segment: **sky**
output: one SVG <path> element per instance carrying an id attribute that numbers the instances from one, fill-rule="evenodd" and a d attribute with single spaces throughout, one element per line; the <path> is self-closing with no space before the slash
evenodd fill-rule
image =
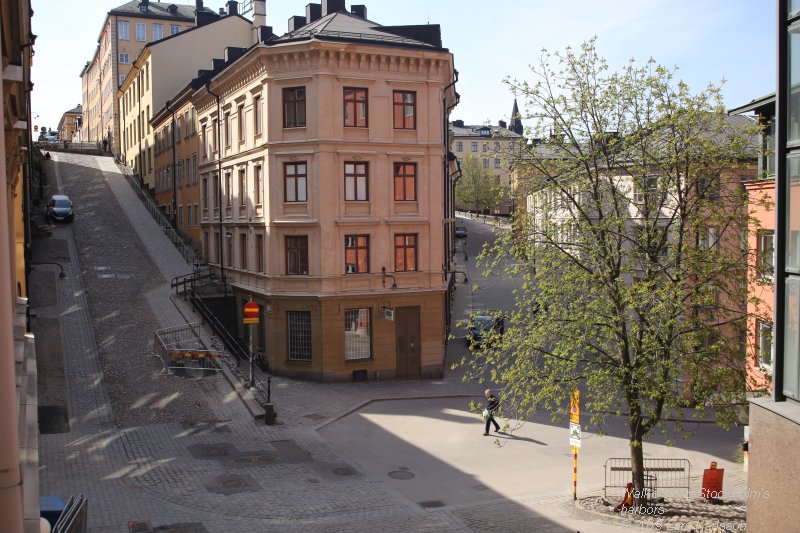
<path id="1" fill-rule="evenodd" d="M 459 76 L 457 89 L 462 99 L 449 118 L 475 125 L 510 119 L 514 96 L 503 82 L 504 78 L 533 81 L 529 65 L 537 62 L 542 50 L 561 51 L 568 46 L 575 48 L 595 36 L 597 50 L 616 71 L 633 59 L 640 64 L 652 58 L 659 64 L 678 69 L 676 77 L 686 82 L 695 93 L 702 90 L 710 83 L 721 85 L 727 108 L 737 107 L 775 91 L 775 0 L 402 0 L 354 0 L 367 6 L 367 18 L 382 25 L 437 24 L 441 26 L 443 46 L 453 53 Z M 37 35 L 32 71 L 32 108 L 35 125 L 56 128 L 63 113 L 81 104 L 80 70 L 93 56 L 106 13 L 126 0 L 33 0 L 33 33 Z M 289 16 L 304 15 L 308 0 L 267 0 L 267 22 L 278 36 L 286 32 Z M 204 6 L 217 10 L 224 5 L 224 0 L 204 0 Z M 176 0 L 170 3 L 194 5 L 194 1 Z"/>

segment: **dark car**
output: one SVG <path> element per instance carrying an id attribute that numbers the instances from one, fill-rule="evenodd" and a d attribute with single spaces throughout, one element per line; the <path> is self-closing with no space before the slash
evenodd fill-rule
<path id="1" fill-rule="evenodd" d="M 67 195 L 53 195 L 48 202 L 47 207 L 47 218 L 52 221 L 69 221 L 73 220 L 73 204 Z"/>
<path id="2" fill-rule="evenodd" d="M 490 340 L 495 339 L 503 335 L 505 327 L 505 318 L 501 315 L 477 314 L 472 316 L 468 325 L 466 338 L 468 346 L 479 347 L 489 344 Z"/>
<path id="3" fill-rule="evenodd" d="M 457 238 L 462 239 L 467 237 L 467 231 L 466 227 L 462 226 L 456 226 L 454 232 L 455 238 Z"/>

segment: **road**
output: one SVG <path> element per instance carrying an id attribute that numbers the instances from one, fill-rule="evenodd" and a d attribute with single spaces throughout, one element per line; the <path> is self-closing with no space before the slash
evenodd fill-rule
<path id="1" fill-rule="evenodd" d="M 251 532 L 418 532 L 523 531 L 604 533 L 624 530 L 576 512 L 568 496 L 566 429 L 535 419 L 499 443 L 482 435 L 481 419 L 466 408 L 470 400 L 481 400 L 482 386 L 460 381 L 458 372 L 448 371 L 442 380 L 322 384 L 272 377 L 272 395 L 280 424 L 268 427 L 252 419 L 228 384 L 217 376 L 195 381 L 163 374 L 149 347 L 155 329 L 197 319 L 181 301 L 170 296 L 169 279 L 189 269 L 143 208 L 110 158 L 56 153 L 47 168 L 51 188 L 70 194 L 76 206 L 76 222 L 54 228 L 35 242 L 34 258 L 63 266 L 65 279 L 52 264 L 35 268 L 31 301 L 45 405 L 57 411 L 40 436 L 41 494 L 66 498 L 83 493 L 89 500 L 89 532 L 130 532 L 144 524 L 154 530 L 202 533 Z M 470 278 L 492 289 L 476 292 L 463 283 L 456 292 L 457 319 L 482 306 L 505 309 L 511 282 L 482 277 L 473 264 L 482 242 L 492 237 L 491 228 L 469 221 L 468 260 L 460 264 Z M 586 476 L 580 490 L 597 491 L 600 458 L 618 454 L 618 440 L 586 438 L 605 447 L 586 447 Z M 464 342 L 449 343 L 448 359 L 465 353 Z M 708 439 L 709 452 L 722 448 L 714 436 Z M 709 458 L 697 450 L 698 465 Z"/>

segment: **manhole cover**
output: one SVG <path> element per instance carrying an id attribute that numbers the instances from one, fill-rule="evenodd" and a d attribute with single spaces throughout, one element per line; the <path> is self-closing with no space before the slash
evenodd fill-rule
<path id="1" fill-rule="evenodd" d="M 400 480 L 408 480 L 413 478 L 416 476 L 412 472 L 404 470 L 396 470 L 388 473 L 388 476 L 393 479 Z"/>
<path id="2" fill-rule="evenodd" d="M 347 467 L 339 467 L 333 469 L 333 473 L 340 476 L 350 476 L 354 474 L 353 470 Z"/>
<path id="3" fill-rule="evenodd" d="M 244 456 L 233 458 L 230 462 L 241 465 L 251 465 L 268 464 L 273 463 L 277 460 L 275 457 L 267 455 L 251 455 L 249 456 Z"/>

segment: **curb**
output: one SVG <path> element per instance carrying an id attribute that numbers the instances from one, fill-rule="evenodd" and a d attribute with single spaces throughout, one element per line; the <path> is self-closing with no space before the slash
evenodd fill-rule
<path id="1" fill-rule="evenodd" d="M 376 402 L 388 401 L 411 400 L 439 399 L 456 398 L 473 398 L 479 395 L 455 394 L 446 394 L 444 395 L 418 396 L 403 396 L 397 397 L 375 398 L 369 399 L 343 412 L 328 420 L 322 422 L 312 428 L 314 431 L 318 431 L 326 426 L 335 422 L 357 411 L 370 404 Z"/>

